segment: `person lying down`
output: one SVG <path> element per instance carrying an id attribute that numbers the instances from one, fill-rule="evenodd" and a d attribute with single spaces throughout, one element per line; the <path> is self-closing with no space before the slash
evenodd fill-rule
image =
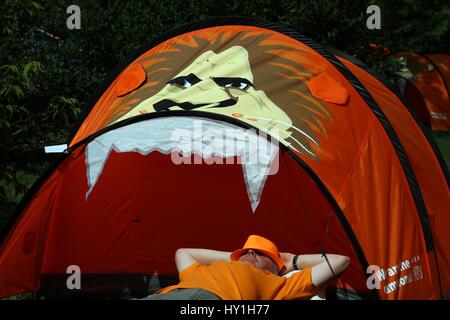
<path id="1" fill-rule="evenodd" d="M 162 289 L 140 300 L 280 300 L 309 299 L 321 293 L 328 282 L 342 274 L 350 266 L 350 259 L 346 256 L 331 254 L 327 254 L 328 262 L 321 254 L 305 255 L 296 255 L 291 253 L 279 252 L 275 244 L 270 240 L 258 235 L 250 235 L 242 248 L 231 252 L 194 248 L 181 248 L 176 251 L 175 260 L 179 275 L 180 283 Z M 289 273 L 290 277 L 282 277 Z M 301 270 L 294 273 L 293 270 Z"/>

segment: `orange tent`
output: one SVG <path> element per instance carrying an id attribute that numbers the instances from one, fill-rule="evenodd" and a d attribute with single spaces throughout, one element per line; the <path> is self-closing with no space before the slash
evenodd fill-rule
<path id="1" fill-rule="evenodd" d="M 328 286 L 328 297 L 342 299 L 440 299 L 450 293 L 449 174 L 436 146 L 397 95 L 371 70 L 349 56 L 318 44 L 293 31 L 276 24 L 243 18 L 221 18 L 192 24 L 169 32 L 136 52 L 115 69 L 94 97 L 70 136 L 68 148 L 61 158 L 34 186 L 24 199 L 3 235 L 0 251 L 0 298 L 24 292 L 35 292 L 47 297 L 98 295 L 104 297 L 121 297 L 126 290 L 133 296 L 142 296 L 177 281 L 173 256 L 178 247 L 202 247 L 231 251 L 239 247 L 249 234 L 260 234 L 273 240 L 281 251 L 304 253 L 336 253 L 351 256 L 352 264 L 348 271 Z M 74 266 L 82 273 L 81 290 L 69 290 L 66 283 Z"/>
<path id="2" fill-rule="evenodd" d="M 424 55 L 414 52 L 403 52 L 396 54 L 405 64 L 405 68 L 400 72 L 400 76 L 404 78 L 403 91 L 404 96 L 414 110 L 419 114 L 421 119 L 426 123 L 434 130 L 442 130 L 446 131 L 450 130 L 450 55 L 446 54 L 432 54 Z M 423 98 L 417 97 L 419 91 Z M 423 100 L 427 110 L 424 112 Z"/>

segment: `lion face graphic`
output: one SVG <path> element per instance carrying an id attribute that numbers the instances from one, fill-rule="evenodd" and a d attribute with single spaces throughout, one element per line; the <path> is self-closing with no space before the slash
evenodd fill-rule
<path id="1" fill-rule="evenodd" d="M 263 42 L 269 35 L 250 35 L 245 32 L 240 32 L 231 37 L 227 37 L 225 42 L 223 32 L 213 41 L 193 36 L 194 43 L 189 44 L 181 43 L 172 44 L 172 49 L 141 60 L 147 72 L 147 82 L 140 89 L 121 100 L 121 107 L 114 117 L 112 123 L 143 114 L 157 112 L 169 112 L 173 110 L 194 110 L 211 112 L 236 118 L 253 126 L 275 138 L 282 143 L 305 155 L 317 159 L 312 145 L 319 145 L 316 132 L 325 132 L 322 122 L 325 119 L 331 120 L 329 112 L 321 102 L 310 95 L 306 85 L 307 81 L 317 74 L 309 67 L 303 66 L 301 60 L 292 58 L 294 54 L 298 57 L 302 52 L 297 49 L 275 45 L 267 45 Z"/>
<path id="2" fill-rule="evenodd" d="M 147 113 L 175 110 L 198 110 L 216 113 L 238 118 L 253 125 L 259 129 L 269 133 L 280 141 L 285 141 L 291 134 L 288 130 L 292 125 L 290 118 L 266 96 L 263 90 L 257 90 L 252 82 L 254 78 L 251 71 L 247 50 L 239 46 L 235 46 L 217 54 L 209 50 L 200 55 L 194 62 L 168 82 L 164 88 L 153 96 L 145 100 L 118 120 L 119 121 L 129 117 Z"/>

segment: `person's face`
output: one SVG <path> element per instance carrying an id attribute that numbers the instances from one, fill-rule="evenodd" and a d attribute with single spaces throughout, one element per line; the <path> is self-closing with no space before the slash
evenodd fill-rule
<path id="1" fill-rule="evenodd" d="M 278 270 L 277 266 L 274 261 L 262 253 L 251 249 L 248 250 L 248 251 L 239 257 L 238 261 L 246 263 L 257 267 L 261 269 L 266 270 L 275 274 L 278 274 Z"/>

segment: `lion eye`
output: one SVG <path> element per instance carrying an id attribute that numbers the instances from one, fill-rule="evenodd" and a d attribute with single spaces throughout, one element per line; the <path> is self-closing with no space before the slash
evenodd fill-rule
<path id="1" fill-rule="evenodd" d="M 201 81 L 197 76 L 191 73 L 192 74 L 190 74 L 186 76 L 181 76 L 173 79 L 168 82 L 168 84 L 175 85 L 184 88 L 188 88 L 192 86 Z"/>
<path id="2" fill-rule="evenodd" d="M 226 87 L 239 88 L 240 90 L 244 90 L 248 88 L 250 86 L 246 83 L 242 82 L 235 82 L 227 84 L 224 86 Z"/>
<path id="3" fill-rule="evenodd" d="M 250 86 L 246 83 L 241 82 L 239 86 L 239 89 L 244 90 L 248 88 Z"/>
<path id="4" fill-rule="evenodd" d="M 191 87 L 192 85 L 188 80 L 184 79 L 184 82 L 182 86 L 185 88 Z"/>
<path id="5" fill-rule="evenodd" d="M 252 83 L 248 80 L 243 78 L 223 77 L 215 77 L 217 78 L 213 78 L 216 83 L 221 86 L 227 88 L 234 88 L 246 91 L 250 86 L 254 87 Z"/>

